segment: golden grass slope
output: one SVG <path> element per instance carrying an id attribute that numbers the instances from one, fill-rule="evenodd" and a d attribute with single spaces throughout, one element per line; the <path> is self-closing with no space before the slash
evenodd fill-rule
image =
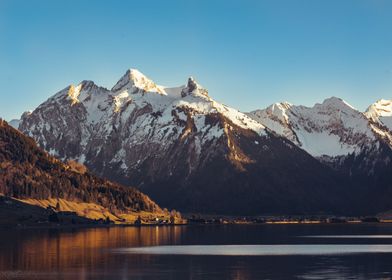
<path id="1" fill-rule="evenodd" d="M 70 201 L 60 198 L 59 199 L 53 198 L 38 200 L 40 199 L 27 198 L 25 199 L 17 199 L 17 200 L 28 204 L 45 208 L 50 207 L 56 211 L 69 212 L 74 212 L 79 216 L 94 220 L 104 219 L 105 220 L 108 218 L 116 224 L 134 224 L 139 216 L 142 220 L 142 224 L 156 224 L 160 221 L 164 221 L 169 222 L 170 220 L 171 214 L 165 211 L 153 212 L 139 211 L 141 212 L 130 211 L 122 213 L 113 213 L 103 206 L 93 203 L 80 202 Z M 177 213 L 174 218 L 175 224 L 181 224 L 185 222 Z"/>

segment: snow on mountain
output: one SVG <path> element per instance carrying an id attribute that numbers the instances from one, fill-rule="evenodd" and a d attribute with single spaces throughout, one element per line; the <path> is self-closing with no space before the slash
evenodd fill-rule
<path id="1" fill-rule="evenodd" d="M 391 131 L 392 131 L 392 100 L 386 100 L 382 99 L 369 106 L 365 113 L 366 116 L 373 121 L 386 127 Z"/>
<path id="2" fill-rule="evenodd" d="M 93 81 L 83 81 L 77 85 L 71 85 L 57 93 L 42 104 L 28 116 L 22 117 L 21 128 L 29 135 L 35 138 L 39 144 L 48 150 L 51 154 L 56 155 L 63 159 L 70 158 L 76 159 L 83 163 L 90 158 L 89 154 L 97 155 L 104 152 L 105 142 L 115 134 L 122 138 L 114 140 L 117 144 L 109 164 L 119 164 L 122 169 L 126 170 L 137 166 L 159 149 L 165 149 L 162 145 L 168 146 L 179 139 L 185 139 L 188 134 L 193 131 L 197 132 L 195 151 L 197 158 L 205 142 L 216 141 L 230 130 L 230 124 L 224 125 L 220 122 L 212 119 L 214 115 L 221 115 L 231 123 L 244 129 L 249 129 L 260 135 L 265 135 L 265 127 L 241 112 L 216 102 L 208 95 L 208 91 L 200 85 L 191 76 L 185 86 L 169 88 L 158 85 L 137 70 L 129 69 L 110 90 L 97 86 Z M 151 149 L 147 152 L 133 154 L 134 148 L 142 143 L 150 145 Z"/>
<path id="3" fill-rule="evenodd" d="M 322 104 L 317 104 L 310 108 L 303 106 L 295 106 L 287 102 L 274 104 L 263 110 L 257 110 L 247 114 L 276 133 L 290 140 L 316 158 L 346 156 L 350 154 L 358 154 L 365 149 L 372 148 L 377 138 L 368 120 L 364 114 L 358 111 L 346 102 L 339 98 L 333 97 L 325 100 Z"/>
<path id="4" fill-rule="evenodd" d="M 150 79 L 136 69 L 129 69 L 113 87 L 111 91 L 116 92 L 127 89 L 132 89 L 136 90 L 135 92 L 139 91 L 150 92 L 154 92 L 160 94 L 166 94 L 163 87 L 157 85 Z"/>
<path id="5" fill-rule="evenodd" d="M 185 85 L 174 87 L 160 86 L 135 69 L 129 69 L 110 90 L 99 86 L 91 81 L 84 81 L 76 85 L 71 85 L 62 90 L 37 107 L 31 114 L 22 117 L 19 129 L 36 140 L 38 144 L 50 153 L 63 160 L 73 159 L 83 163 L 97 174 L 124 184 L 136 185 L 165 207 L 173 207 L 179 210 L 253 214 L 265 211 L 304 211 L 308 209 L 329 210 L 328 205 L 344 196 L 327 195 L 332 191 L 326 186 L 340 186 L 332 170 L 323 165 L 289 141 L 272 133 L 263 124 L 247 115 L 214 100 L 206 89 L 190 77 Z M 296 186 L 295 190 L 291 189 L 292 184 Z"/>
<path id="6" fill-rule="evenodd" d="M 97 174 L 127 185 L 136 185 L 165 207 L 194 212 L 243 214 L 278 213 L 306 213 L 310 211 L 335 211 L 347 208 L 361 212 L 369 202 L 361 200 L 371 192 L 377 199 L 385 197 L 390 190 L 392 153 L 392 136 L 388 128 L 391 104 L 384 100 L 372 105 L 365 114 L 360 112 L 341 99 L 333 97 L 311 107 L 295 106 L 287 102 L 274 104 L 263 110 L 259 110 L 246 114 L 215 101 L 207 90 L 191 76 L 183 86 L 167 87 L 159 85 L 137 70 L 129 69 L 110 90 L 99 86 L 91 81 L 83 81 L 76 85 L 71 85 L 55 94 L 30 113 L 23 114 L 19 124 L 19 130 L 35 139 L 41 147 L 62 160 L 76 160 L 84 164 Z M 374 206 L 374 211 L 389 209 L 391 204 L 387 198 L 383 202 Z M 380 193 L 374 192 L 374 186 L 378 186 Z"/>

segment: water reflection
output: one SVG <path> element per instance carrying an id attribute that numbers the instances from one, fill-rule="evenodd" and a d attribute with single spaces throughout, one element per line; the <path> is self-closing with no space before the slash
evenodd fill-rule
<path id="1" fill-rule="evenodd" d="M 385 253 L 392 253 L 392 245 L 385 244 L 375 245 L 367 245 L 362 244 L 354 245 L 330 244 L 326 245 L 318 244 L 311 245 L 307 244 L 291 244 L 289 245 L 193 245 L 161 246 L 125 248 L 114 250 L 114 252 L 120 253 L 156 255 L 202 255 L 225 256 L 268 256 L 299 255 L 333 255 L 356 254 Z"/>
<path id="2" fill-rule="evenodd" d="M 308 236 L 303 236 L 301 237 L 308 238 L 318 238 L 325 239 L 329 238 L 340 239 L 392 239 L 392 235 L 312 235 Z"/>
<path id="3" fill-rule="evenodd" d="M 359 279 L 378 279 L 391 277 L 392 239 L 365 237 L 369 236 L 392 236 L 392 225 L 373 226 L 369 225 L 362 226 L 338 225 L 325 226 L 267 225 L 228 225 L 221 226 L 139 227 L 86 229 L 68 230 L 22 230 L 10 231 L 0 230 L 0 279 L 44 280 L 49 279 L 80 280 L 103 279 L 138 279 L 142 280 L 157 279 L 190 279 L 194 280 L 217 279 Z M 348 249 L 357 250 L 356 254 L 330 255 L 319 255 L 324 250 L 338 250 L 347 252 Z M 172 248 L 190 251 L 199 248 L 199 254 L 173 254 Z M 163 250 L 169 250 L 169 254 L 157 254 L 150 250 Z M 362 238 L 347 238 L 355 233 Z M 280 253 L 275 255 L 264 253 L 274 251 Z M 304 255 L 292 253 L 306 250 Z M 331 238 L 331 236 L 346 236 L 345 238 Z M 317 236 L 317 238 L 304 238 L 304 236 Z M 125 253 L 117 253 L 126 248 Z M 249 256 L 253 251 L 255 255 Z"/>
<path id="4" fill-rule="evenodd" d="M 23 270 L 40 271 L 44 269 L 55 270 L 60 270 L 65 267 L 74 267 L 78 268 L 82 264 L 87 267 L 108 267 L 112 264 L 113 260 L 110 256 L 109 248 L 114 248 L 128 246 L 154 246 L 166 244 L 177 244 L 186 230 L 186 227 L 156 227 L 152 228 L 148 227 L 104 228 L 65 231 L 59 230 L 16 231 L 11 235 L 3 234 L 5 239 L 18 240 L 18 242 L 1 243 L 1 252 L 6 252 L 6 254 L 0 252 L 0 268 L 18 267 L 19 270 Z M 149 258 L 145 256 L 144 259 Z"/>

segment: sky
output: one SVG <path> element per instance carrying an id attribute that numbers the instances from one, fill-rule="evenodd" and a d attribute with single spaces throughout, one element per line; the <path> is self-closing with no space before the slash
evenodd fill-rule
<path id="1" fill-rule="evenodd" d="M 384 0 L 274 0 L 262 1 L 200 0 L 196 1 L 156 0 L 131 1 L 49 0 L 0 0 L 0 117 L 8 120 L 19 117 L 25 110 L 32 110 L 51 96 L 70 84 L 77 84 L 83 80 L 93 80 L 96 84 L 109 88 L 130 68 L 136 68 L 160 85 L 173 86 L 185 84 L 189 76 L 193 76 L 203 86 L 207 88 L 214 99 L 242 111 L 249 111 L 265 107 L 273 103 L 283 101 L 310 106 L 332 96 L 339 96 L 361 111 L 378 99 L 392 99 L 392 1 Z"/>

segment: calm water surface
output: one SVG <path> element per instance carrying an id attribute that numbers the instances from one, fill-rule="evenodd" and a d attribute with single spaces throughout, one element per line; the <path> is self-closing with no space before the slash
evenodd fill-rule
<path id="1" fill-rule="evenodd" d="M 392 225 L 384 224 L 359 224 L 357 225 L 229 225 L 123 228 L 73 229 L 49 230 L 36 229 L 22 230 L 0 230 L 0 279 L 172 279 L 392 279 Z"/>

